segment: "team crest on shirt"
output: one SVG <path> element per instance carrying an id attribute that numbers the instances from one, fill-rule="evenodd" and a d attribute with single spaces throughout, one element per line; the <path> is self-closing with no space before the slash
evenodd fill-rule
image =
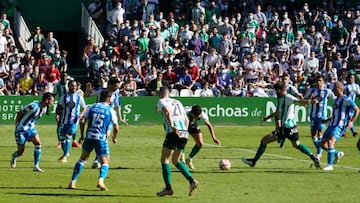
<path id="1" fill-rule="evenodd" d="M 76 104 L 74 103 L 76 102 L 70 101 L 72 102 L 68 102 L 67 101 L 66 106 L 70 108 L 74 108 Z"/>

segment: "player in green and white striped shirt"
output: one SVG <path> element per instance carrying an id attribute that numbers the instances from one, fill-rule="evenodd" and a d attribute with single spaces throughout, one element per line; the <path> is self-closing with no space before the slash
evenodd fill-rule
<path id="1" fill-rule="evenodd" d="M 293 147 L 299 150 L 303 153 L 309 156 L 313 161 L 315 166 L 318 168 L 320 167 L 319 160 L 315 157 L 307 146 L 303 144 L 300 144 L 298 132 L 295 119 L 295 104 L 305 105 L 308 104 L 308 100 L 298 99 L 291 95 L 286 93 L 286 86 L 284 82 L 279 82 L 274 85 L 274 89 L 277 95 L 278 102 L 276 111 L 269 115 L 264 117 L 263 120 L 265 121 L 273 117 L 279 118 L 280 122 L 280 126 L 274 131 L 269 134 L 265 135 L 261 140 L 260 145 L 254 158 L 253 159 L 243 158 L 242 157 L 242 161 L 252 167 L 254 167 L 256 163 L 260 158 L 265 151 L 268 144 L 275 141 L 280 141 L 287 138 L 292 142 Z"/>

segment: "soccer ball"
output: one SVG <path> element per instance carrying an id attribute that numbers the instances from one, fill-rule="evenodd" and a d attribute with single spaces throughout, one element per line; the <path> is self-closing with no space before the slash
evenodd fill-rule
<path id="1" fill-rule="evenodd" d="M 227 159 L 223 159 L 219 161 L 219 168 L 222 170 L 229 170 L 231 168 L 231 164 L 229 160 Z"/>

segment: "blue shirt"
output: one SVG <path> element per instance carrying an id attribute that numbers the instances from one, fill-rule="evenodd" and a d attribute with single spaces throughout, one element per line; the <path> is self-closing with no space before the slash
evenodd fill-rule
<path id="1" fill-rule="evenodd" d="M 116 125 L 117 125 L 117 119 L 116 114 L 112 107 L 104 103 L 97 103 L 95 104 L 94 104 L 90 107 L 84 112 L 84 117 L 88 119 L 89 121 L 88 127 L 86 133 L 86 139 L 91 139 L 105 141 L 107 140 L 107 132 L 111 124 Z"/>
<path id="2" fill-rule="evenodd" d="M 313 95 L 313 97 L 309 99 L 317 99 L 319 103 L 311 104 L 310 113 L 310 119 L 312 120 L 316 118 L 326 119 L 327 117 L 327 110 L 328 98 L 330 97 L 334 98 L 334 94 L 333 93 L 330 89 L 326 88 L 319 89 L 316 87 L 312 87 L 314 88 L 309 89 L 307 93 L 306 93 L 304 97 L 307 98 Z"/>
<path id="3" fill-rule="evenodd" d="M 35 101 L 25 106 L 21 111 L 23 115 L 22 116 L 16 124 L 16 131 L 27 131 L 35 127 L 36 124 L 39 118 L 46 112 L 47 108 L 48 107 L 41 108 L 41 102 L 39 101 Z"/>
<path id="4" fill-rule="evenodd" d="M 333 105 L 333 111 L 331 120 L 329 126 L 333 126 L 335 127 L 337 126 L 341 128 L 346 128 L 349 118 L 349 112 L 354 109 L 356 105 L 348 96 L 344 95 L 341 97 L 337 97 Z"/>
<path id="5" fill-rule="evenodd" d="M 86 104 L 83 98 L 80 94 L 76 93 L 73 94 L 67 93 L 60 97 L 58 105 L 62 107 L 63 115 L 61 119 L 61 123 L 64 124 L 76 124 L 78 121 L 80 113 L 80 107 L 85 108 Z"/>

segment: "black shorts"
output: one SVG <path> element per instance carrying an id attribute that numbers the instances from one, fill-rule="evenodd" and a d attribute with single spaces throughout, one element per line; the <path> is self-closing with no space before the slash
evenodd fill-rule
<path id="1" fill-rule="evenodd" d="M 179 137 L 176 133 L 172 132 L 172 133 L 167 134 L 165 139 L 163 143 L 163 147 L 165 147 L 169 149 L 176 150 L 182 150 L 184 149 L 188 139 L 186 138 L 179 138 Z"/>
<path id="2" fill-rule="evenodd" d="M 190 123 L 188 128 L 188 132 L 191 134 L 196 134 L 201 133 L 201 130 L 197 123 Z"/>
<path id="3" fill-rule="evenodd" d="M 298 141 L 299 139 L 298 130 L 296 126 L 295 127 L 289 128 L 281 127 L 276 130 L 272 132 L 278 139 L 278 140 L 282 140 L 286 138 L 287 138 L 291 141 Z"/>

